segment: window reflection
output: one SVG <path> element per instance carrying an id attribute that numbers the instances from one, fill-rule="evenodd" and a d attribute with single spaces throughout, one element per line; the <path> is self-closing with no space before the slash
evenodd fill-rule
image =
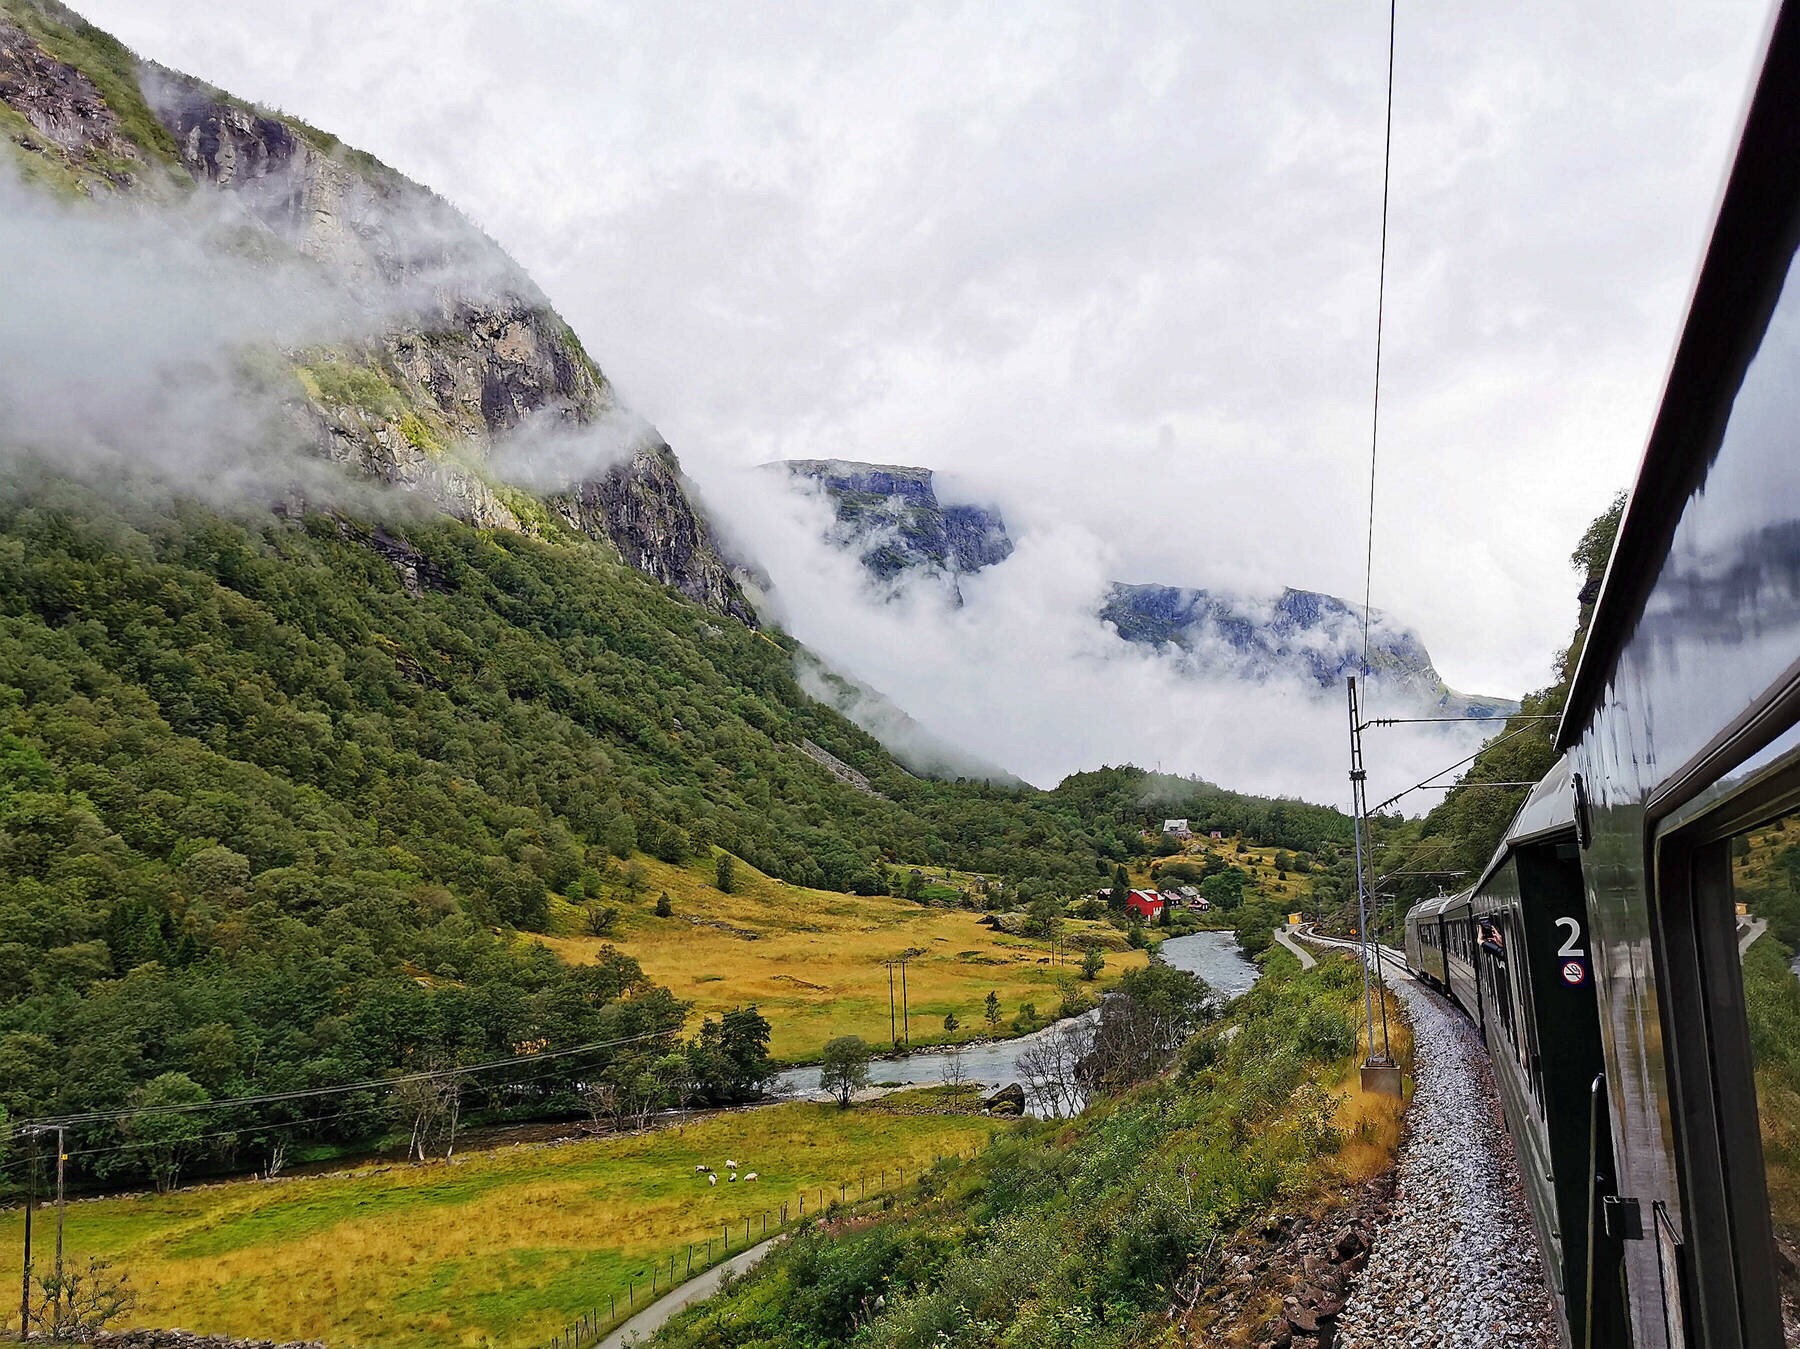
<path id="1" fill-rule="evenodd" d="M 1730 844 L 1730 863 L 1736 909 L 1737 932 L 1777 1257 L 1786 1345 L 1800 1347 L 1800 955 L 1800 813 L 1735 837 Z"/>

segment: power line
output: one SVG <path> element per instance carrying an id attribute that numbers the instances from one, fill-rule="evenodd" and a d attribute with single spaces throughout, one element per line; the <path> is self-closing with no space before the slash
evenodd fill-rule
<path id="1" fill-rule="evenodd" d="M 1390 0 L 1390 17 L 1384 146 L 1381 227 L 1378 278 L 1378 300 L 1372 413 L 1367 546 L 1365 564 L 1365 598 L 1363 618 L 1362 674 L 1366 677 L 1369 673 L 1368 653 L 1372 591 L 1372 563 L 1375 520 L 1375 496 L 1385 295 L 1385 264 L 1387 248 L 1388 226 L 1397 0 Z"/>
<path id="2" fill-rule="evenodd" d="M 1434 786 L 1432 780 L 1471 762 L 1487 751 L 1533 728 L 1527 725 L 1505 733 L 1484 744 L 1480 749 L 1444 769 L 1435 771 L 1419 782 L 1387 799 L 1372 809 L 1369 813 L 1376 814 L 1414 791 Z M 1490 783 L 1486 784 L 1434 784 L 1442 790 L 1459 785 L 1471 786 L 1534 785 L 1534 783 Z"/>
<path id="3" fill-rule="evenodd" d="M 103 1122 L 129 1118 L 141 1118 L 247 1106 L 257 1106 L 362 1091 L 387 1089 L 407 1084 L 468 1075 L 527 1064 L 533 1064 L 665 1037 L 680 1030 L 674 1027 L 611 1040 L 525 1054 L 473 1065 L 431 1070 L 357 1082 L 235 1098 L 89 1112 L 20 1121 L 20 1127 L 50 1127 Z"/>

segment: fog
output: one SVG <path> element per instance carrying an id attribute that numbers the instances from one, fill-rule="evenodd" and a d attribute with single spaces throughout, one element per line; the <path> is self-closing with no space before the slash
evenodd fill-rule
<path id="1" fill-rule="evenodd" d="M 1237 662 L 1231 649 L 1180 653 L 1122 640 L 1095 616 L 1120 559 L 1117 551 L 1078 521 L 1008 517 L 1018 545 L 1010 559 L 960 580 L 961 605 L 941 579 L 925 573 L 875 585 L 853 551 L 825 542 L 836 517 L 827 497 L 778 473 L 749 470 L 712 496 L 730 536 L 752 551 L 772 583 L 765 602 L 770 615 L 834 666 L 877 688 L 929 731 L 1042 787 L 1053 786 L 1070 772 L 1123 762 L 1209 780 L 1234 789 L 1347 805 L 1348 740 L 1345 692 L 1286 677 L 1255 684 L 1205 670 Z M 1473 751 L 1485 733 L 1473 725 L 1376 730 L 1368 750 L 1371 800 L 1380 800 Z M 1428 809 L 1438 793 L 1409 796 L 1402 808 Z M 1416 712 L 1416 705 L 1388 703 L 1388 713 Z M 1384 696 L 1378 689 L 1368 713 L 1382 714 Z"/>

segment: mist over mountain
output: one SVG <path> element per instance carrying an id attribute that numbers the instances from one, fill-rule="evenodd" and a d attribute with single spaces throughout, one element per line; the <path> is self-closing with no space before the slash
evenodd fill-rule
<path id="1" fill-rule="evenodd" d="M 0 317 L 0 402 L 8 411 L 2 455 L 36 456 L 99 478 L 144 472 L 212 499 L 367 501 L 367 488 L 390 488 L 475 526 L 547 536 L 567 527 L 716 612 L 755 622 L 663 437 L 630 411 L 545 296 L 497 244 L 435 194 L 297 119 L 251 106 L 199 80 L 143 61 L 53 0 L 13 0 L 0 9 L 0 109 L 11 151 L 0 165 L 0 223 L 13 291 Z"/>
<path id="2" fill-rule="evenodd" d="M 1463 694 L 1447 687 L 1418 634 L 1380 612 L 1372 613 L 1365 652 L 1362 607 L 1320 592 L 1288 588 L 1265 598 L 1172 584 L 1112 582 L 1102 593 L 1094 617 L 1126 641 L 1157 649 L 1170 656 L 1175 667 L 1201 682 L 1229 679 L 1253 683 L 1290 679 L 1338 694 L 1347 676 L 1367 670 L 1377 692 L 1425 714 L 1488 718 L 1518 711 L 1513 699 Z M 904 580 L 941 583 L 958 604 L 965 602 L 961 581 L 1011 558 L 1016 546 L 997 505 L 940 499 L 932 469 L 831 460 L 801 460 L 766 466 L 826 498 L 833 516 L 823 538 L 857 558 L 883 593 L 891 594 Z"/>

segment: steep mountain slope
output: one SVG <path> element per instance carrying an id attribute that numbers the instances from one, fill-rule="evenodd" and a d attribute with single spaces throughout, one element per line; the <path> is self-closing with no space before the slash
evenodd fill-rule
<path id="1" fill-rule="evenodd" d="M 1166 585 L 1114 583 L 1097 612 L 1126 641 L 1179 650 L 1181 662 L 1193 675 L 1260 682 L 1278 676 L 1298 677 L 1324 688 L 1337 687 L 1362 665 L 1361 609 L 1346 601 L 1317 592 L 1289 589 L 1269 600 Z M 769 466 L 815 486 L 831 500 L 836 519 L 827 540 L 856 554 L 875 579 L 890 586 L 906 575 L 933 575 L 950 582 L 1006 560 L 1015 547 L 998 510 L 973 505 L 942 506 L 937 497 L 932 469 L 803 459 Z M 1446 686 L 1418 635 L 1377 613 L 1370 632 L 1369 662 L 1373 676 L 1396 695 L 1449 715 L 1484 716 L 1518 711 L 1516 700 L 1460 694 Z"/>
<path id="2" fill-rule="evenodd" d="M 556 520 L 618 549 L 628 562 L 720 614 L 756 621 L 683 485 L 675 455 L 652 428 L 632 426 L 607 379 L 532 282 L 498 247 L 444 201 L 375 160 L 294 119 L 256 109 L 190 77 L 144 63 L 54 0 L 0 0 L 0 128 L 23 176 L 70 196 L 119 195 L 161 205 L 181 203 L 202 247 L 299 267 L 328 281 L 361 312 L 360 330 L 324 347 L 282 352 L 294 378 L 279 390 L 297 430 L 320 455 L 380 482 L 418 493 L 457 517 L 482 527 L 541 532 Z M 551 496 L 554 517 L 494 474 L 494 453 L 518 433 L 575 435 L 607 423 L 611 463 Z"/>

